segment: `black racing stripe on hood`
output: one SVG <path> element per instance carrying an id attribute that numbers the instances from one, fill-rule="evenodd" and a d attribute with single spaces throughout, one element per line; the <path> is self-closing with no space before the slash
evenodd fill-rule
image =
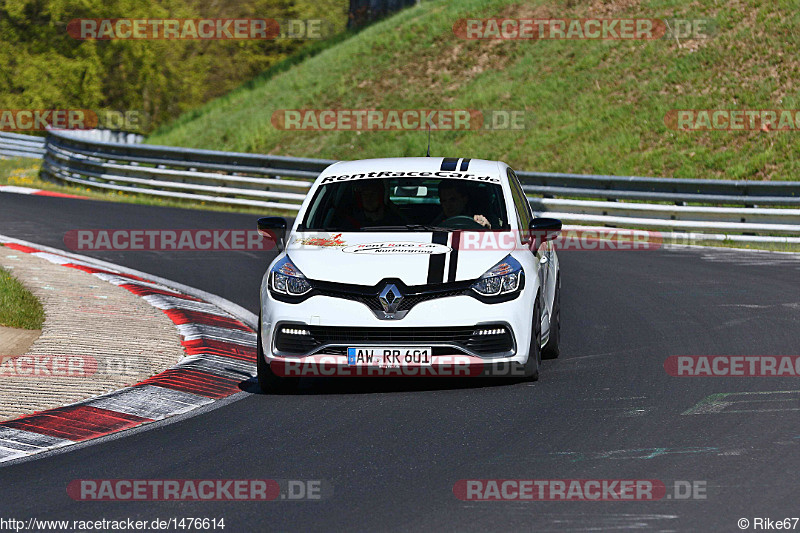
<path id="1" fill-rule="evenodd" d="M 443 171 L 455 171 L 458 163 L 459 158 L 443 158 L 440 170 Z"/>
<path id="2" fill-rule="evenodd" d="M 451 248 L 452 248 L 452 252 L 450 252 L 450 260 L 448 272 L 448 276 L 447 281 L 452 282 L 456 280 L 456 273 L 458 257 L 458 248 L 459 250 L 461 232 L 457 231 L 453 233 Z"/>
<path id="3" fill-rule="evenodd" d="M 444 271 L 446 254 L 431 254 L 429 258 L 429 263 L 427 281 L 428 284 L 435 283 L 443 283 L 444 279 Z M 448 232 L 434 231 L 432 238 L 432 243 L 446 245 L 448 238 Z"/>
<path id="4" fill-rule="evenodd" d="M 461 161 L 460 169 L 458 169 L 462 172 L 469 170 L 468 169 L 471 158 L 466 158 Z"/>

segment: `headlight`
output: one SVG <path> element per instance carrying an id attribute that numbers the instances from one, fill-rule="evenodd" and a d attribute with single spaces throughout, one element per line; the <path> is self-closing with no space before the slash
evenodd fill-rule
<path id="1" fill-rule="evenodd" d="M 520 289 L 523 273 L 522 268 L 519 262 L 509 255 L 480 277 L 471 287 L 475 292 L 484 296 L 495 296 L 512 293 Z"/>
<path id="2" fill-rule="evenodd" d="M 306 278 L 290 260 L 287 255 L 274 265 L 270 272 L 270 289 L 277 293 L 292 296 L 299 296 L 309 292 L 312 288 Z"/>

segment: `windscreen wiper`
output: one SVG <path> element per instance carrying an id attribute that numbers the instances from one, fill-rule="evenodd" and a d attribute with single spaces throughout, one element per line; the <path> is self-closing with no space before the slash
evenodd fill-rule
<path id="1" fill-rule="evenodd" d="M 401 231 L 405 230 L 441 231 L 450 232 L 455 231 L 451 228 L 448 228 L 437 226 L 418 224 L 408 224 L 404 225 L 389 225 L 367 226 L 361 227 L 359 231 Z"/>

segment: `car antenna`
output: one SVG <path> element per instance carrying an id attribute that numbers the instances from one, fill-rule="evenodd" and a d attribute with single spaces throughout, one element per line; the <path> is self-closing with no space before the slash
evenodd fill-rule
<path id="1" fill-rule="evenodd" d="M 426 157 L 430 157 L 430 145 L 431 135 L 430 124 L 427 125 L 428 135 L 428 141 L 427 152 Z"/>

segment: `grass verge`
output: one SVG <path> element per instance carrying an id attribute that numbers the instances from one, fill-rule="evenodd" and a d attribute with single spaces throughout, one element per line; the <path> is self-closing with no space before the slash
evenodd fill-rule
<path id="1" fill-rule="evenodd" d="M 32 330 L 41 329 L 45 317 L 42 305 L 20 282 L 5 270 L 0 267 L 0 326 Z"/>

